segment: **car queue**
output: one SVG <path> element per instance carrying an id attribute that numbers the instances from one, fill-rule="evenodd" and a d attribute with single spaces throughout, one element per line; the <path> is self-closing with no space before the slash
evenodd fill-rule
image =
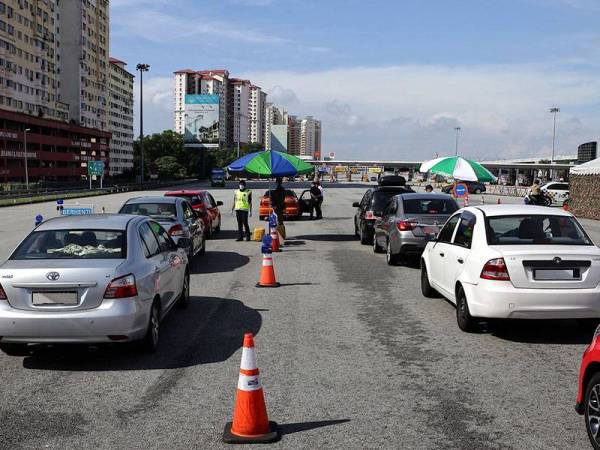
<path id="1" fill-rule="evenodd" d="M 360 202 L 355 203 L 354 232 L 362 244 L 371 244 L 375 253 L 385 253 L 389 266 L 416 261 L 421 272 L 421 293 L 426 298 L 442 297 L 455 305 L 457 326 L 464 332 L 479 332 L 485 323 L 487 330 L 509 319 L 575 319 L 585 324 L 590 320 L 597 322 L 600 318 L 600 251 L 573 215 L 561 209 L 526 205 L 484 205 L 461 208 L 449 194 L 415 193 L 401 180 L 396 187 L 382 185 L 368 189 Z M 593 448 L 600 449 L 600 325 L 582 357 L 575 410 L 584 417 L 587 433 Z"/>

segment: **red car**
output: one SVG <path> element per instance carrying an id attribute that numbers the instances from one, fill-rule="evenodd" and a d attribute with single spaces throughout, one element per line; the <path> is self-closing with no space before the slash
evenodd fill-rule
<path id="1" fill-rule="evenodd" d="M 598 327 L 595 333 L 591 343 L 584 352 L 580 369 L 578 391 L 576 406 L 577 413 L 585 416 L 586 429 L 593 448 L 600 449 L 600 327 Z"/>
<path id="2" fill-rule="evenodd" d="M 193 209 L 199 213 L 204 223 L 208 238 L 212 237 L 216 232 L 220 231 L 221 225 L 221 214 L 218 206 L 223 206 L 223 202 L 215 200 L 211 194 L 207 191 L 199 190 L 182 190 L 178 191 L 170 191 L 164 194 L 165 196 L 185 198 L 191 205 Z"/>

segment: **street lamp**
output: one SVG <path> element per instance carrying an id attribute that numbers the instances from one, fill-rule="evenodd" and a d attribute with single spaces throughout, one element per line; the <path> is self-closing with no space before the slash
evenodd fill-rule
<path id="1" fill-rule="evenodd" d="M 31 129 L 27 127 L 24 131 L 24 146 L 23 144 L 24 152 L 24 158 L 25 178 L 26 190 L 29 191 L 29 187 L 28 168 L 27 147 L 27 133 L 31 131 Z"/>
<path id="2" fill-rule="evenodd" d="M 455 127 L 454 129 L 456 132 L 455 153 L 455 156 L 458 156 L 458 149 L 459 133 L 461 129 L 461 127 Z"/>
<path id="3" fill-rule="evenodd" d="M 149 70 L 150 66 L 148 64 L 140 63 L 135 67 L 140 73 L 140 142 L 141 164 L 140 172 L 141 174 L 140 181 L 142 185 L 144 182 L 144 150 L 143 143 L 144 139 L 143 128 L 143 73 Z"/>
<path id="4" fill-rule="evenodd" d="M 556 107 L 554 107 L 550 109 L 550 113 L 554 114 L 553 115 L 553 135 L 552 150 L 551 163 L 554 163 L 555 151 L 556 130 L 556 121 L 557 113 L 561 112 L 560 111 L 560 108 Z"/>

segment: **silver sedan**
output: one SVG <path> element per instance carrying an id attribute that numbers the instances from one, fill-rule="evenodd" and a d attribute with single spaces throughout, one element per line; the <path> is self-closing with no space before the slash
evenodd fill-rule
<path id="1" fill-rule="evenodd" d="M 0 266 L 0 350 L 12 355 L 27 354 L 29 343 L 122 343 L 140 340 L 148 351 L 156 350 L 159 343 L 160 322 L 176 303 L 185 308 L 189 301 L 189 281 L 188 260 L 185 248 L 190 243 L 181 238 L 177 245 L 160 224 L 143 216 L 105 214 L 84 216 L 54 218 L 37 227 L 23 240 L 6 262 Z"/>

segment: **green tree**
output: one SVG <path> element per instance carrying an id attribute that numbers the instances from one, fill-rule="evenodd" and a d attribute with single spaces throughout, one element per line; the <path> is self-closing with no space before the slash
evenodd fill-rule
<path id="1" fill-rule="evenodd" d="M 186 170 L 184 166 L 178 162 L 177 158 L 173 156 L 161 156 L 153 162 L 156 168 L 158 175 L 160 179 L 181 179 L 187 176 Z"/>

